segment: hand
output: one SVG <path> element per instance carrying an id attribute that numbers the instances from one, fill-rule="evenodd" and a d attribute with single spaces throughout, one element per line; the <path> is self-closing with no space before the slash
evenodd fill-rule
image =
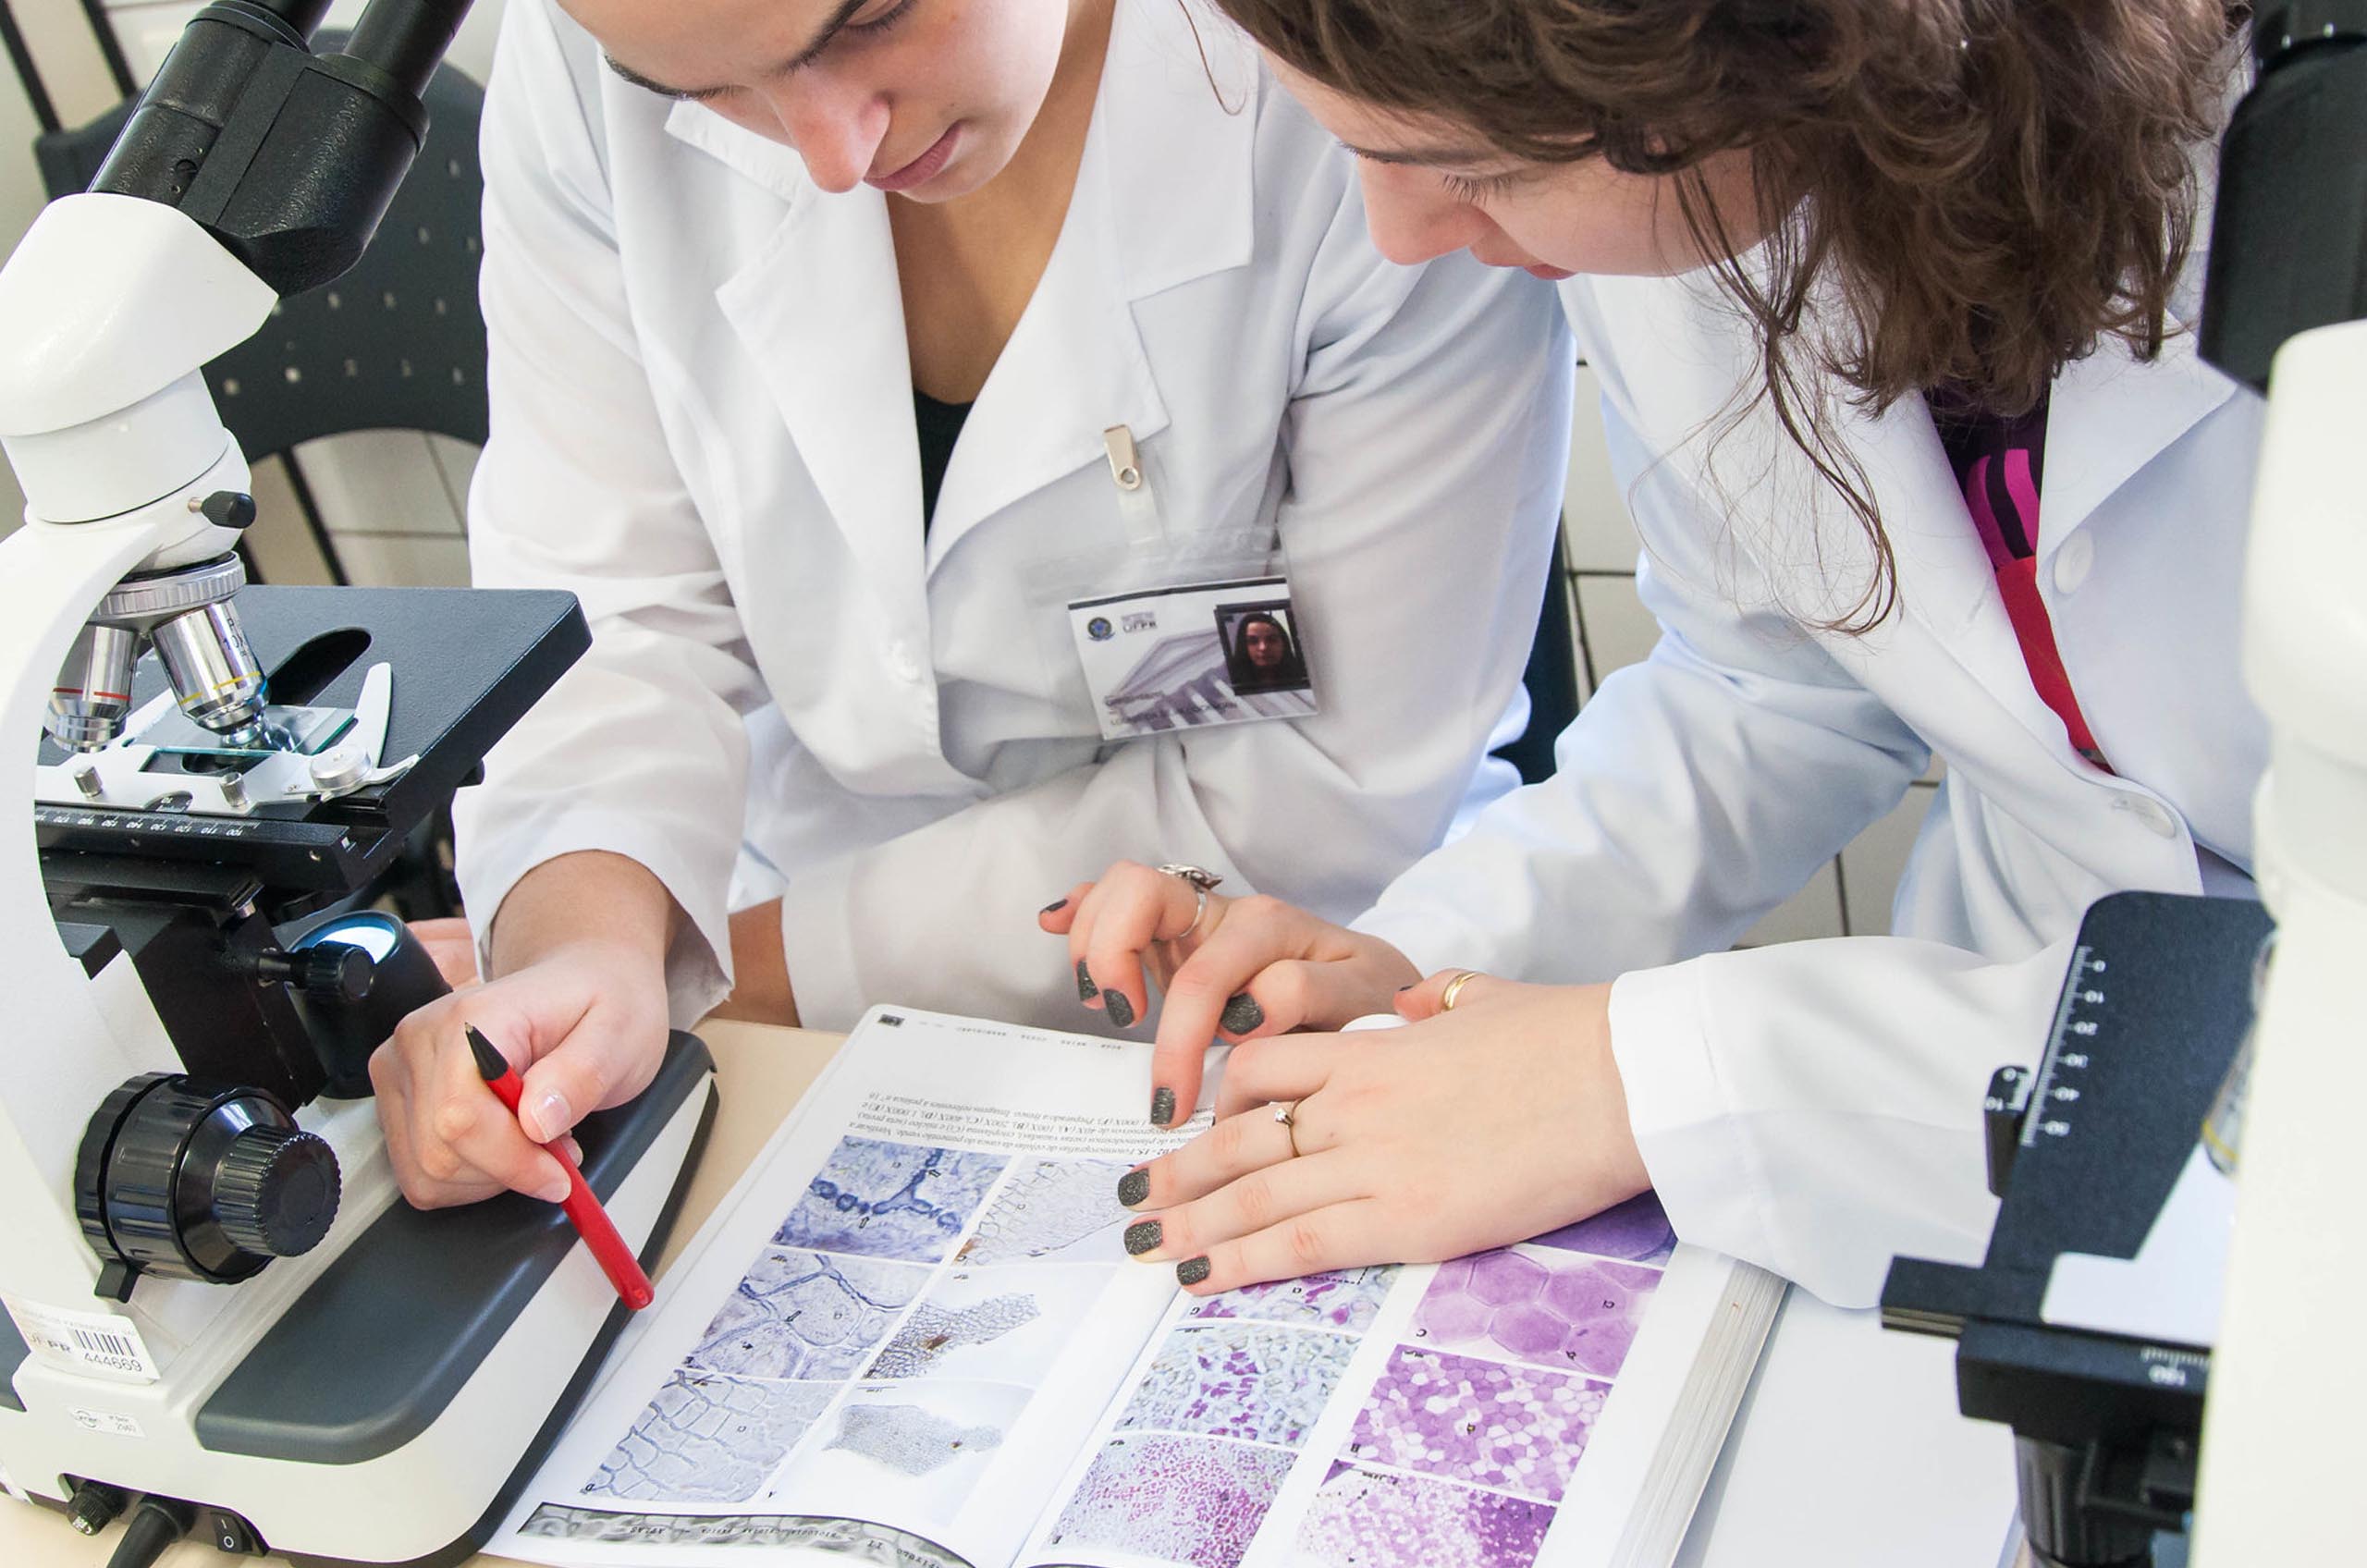
<path id="1" fill-rule="evenodd" d="M 556 1203 L 568 1194 L 566 1173 L 541 1145 L 563 1139 L 583 1114 L 631 1099 L 655 1076 L 668 1035 L 668 999 L 662 969 L 633 962 L 642 954 L 588 942 L 560 950 L 489 983 L 440 998 L 407 1017 L 371 1058 L 370 1069 L 388 1151 L 401 1191 L 418 1207 L 437 1207 L 477 1201 L 508 1188 Z M 524 1083 L 520 1111 L 513 1117 L 482 1080 L 463 1032 L 464 1023 L 475 1025 L 521 1070 Z"/>
<path id="2" fill-rule="evenodd" d="M 1212 1131 L 1130 1174 L 1120 1194 L 1147 1217 L 1128 1230 L 1128 1249 L 1142 1260 L 1176 1262 L 1179 1279 L 1196 1295 L 1370 1262 L 1431 1262 L 1529 1238 L 1591 1215 L 1646 1189 L 1650 1181 L 1630 1130 L 1608 1026 L 1609 986 L 1539 987 L 1478 976 L 1466 984 L 1452 1012 L 1439 1012 L 1438 998 L 1453 972 L 1444 972 L 1398 999 L 1413 1027 L 1340 1037 L 1306 1035 L 1254 1041 L 1236 1049 L 1228 1067 Z M 1281 1125 L 1267 1102 L 1290 1105 L 1294 1125 Z"/>
<path id="3" fill-rule="evenodd" d="M 1388 1011 L 1393 994 L 1418 979 L 1418 971 L 1390 944 L 1348 930 L 1271 897 L 1228 898 L 1211 892 L 1196 925 L 1196 890 L 1184 880 L 1135 863 L 1122 862 L 1038 914 L 1042 929 L 1066 937 L 1083 1004 L 1102 1007 L 1124 1028 L 1147 1011 L 1145 961 L 1166 996 L 1153 1060 L 1153 1123 L 1164 1126 L 1196 1105 L 1206 1049 L 1214 1037 L 1237 1042 L 1309 1026 L 1335 1028 L 1360 1015 Z"/>
<path id="4" fill-rule="evenodd" d="M 436 966 L 447 985 L 455 990 L 477 984 L 480 980 L 475 942 L 472 929 L 466 918 L 443 918 L 409 923 L 409 928 Z"/>

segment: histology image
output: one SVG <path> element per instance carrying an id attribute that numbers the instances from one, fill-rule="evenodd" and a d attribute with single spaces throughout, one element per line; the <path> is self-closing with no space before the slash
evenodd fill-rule
<path id="1" fill-rule="evenodd" d="M 1401 1345 L 1358 1414 L 1348 1451 L 1352 1459 L 1455 1479 L 1550 1501 L 1560 1500 L 1609 1393 L 1609 1386 L 1567 1374 Z"/>
<path id="2" fill-rule="evenodd" d="M 963 1243 L 957 1261 L 977 1264 L 1057 1259 L 1121 1262 L 1125 1259 L 1120 1236 L 1132 1217 L 1117 1201 L 1116 1184 L 1131 1167 L 1124 1162 L 1036 1159 L 1021 1163 L 995 1195 L 970 1240 Z"/>
<path id="3" fill-rule="evenodd" d="M 947 1354 L 972 1346 L 993 1342 L 1036 1320 L 1041 1315 L 1033 1298 L 1023 1292 L 1009 1292 L 963 1307 L 950 1310 L 929 1303 L 919 1306 L 877 1359 L 868 1376 L 884 1379 L 924 1376 Z"/>
<path id="4" fill-rule="evenodd" d="M 879 1403 L 850 1406 L 842 1412 L 839 1427 L 827 1447 L 845 1450 L 913 1476 L 925 1476 L 967 1454 L 985 1453 L 1000 1446 L 1003 1433 L 993 1426 L 962 1424 L 914 1404 Z"/>
<path id="5" fill-rule="evenodd" d="M 1299 1446 L 1322 1412 L 1357 1344 L 1345 1335 L 1257 1323 L 1233 1322 L 1177 1328 L 1160 1347 L 1117 1423 L 1119 1429 L 1158 1429 Z"/>
<path id="6" fill-rule="evenodd" d="M 942 1261 L 1008 1161 L 1006 1157 L 850 1136 L 843 1138 L 774 1237 L 776 1243 L 926 1263 Z"/>
<path id="7" fill-rule="evenodd" d="M 1248 1286 L 1197 1301 L 1187 1312 L 1194 1318 L 1249 1318 L 1311 1325 L 1360 1331 L 1370 1326 L 1398 1270 L 1392 1264 L 1312 1274 L 1300 1279 Z"/>
<path id="8" fill-rule="evenodd" d="M 1422 1476 L 1372 1472 L 1336 1464 L 1304 1516 L 1292 1560 L 1294 1568 L 1424 1568 L 1430 1564 L 1453 1564 L 1460 1568 L 1529 1568 L 1555 1513 L 1551 1505 Z"/>
<path id="9" fill-rule="evenodd" d="M 1655 1194 L 1648 1191 L 1592 1218 L 1537 1238 L 1529 1244 L 1656 1266 L 1664 1265 L 1673 1254 L 1677 1238 Z"/>
<path id="10" fill-rule="evenodd" d="M 836 1384 L 782 1383 L 679 1369 L 668 1379 L 582 1491 L 630 1501 L 744 1501 L 752 1497 L 837 1393 Z"/>
<path id="11" fill-rule="evenodd" d="M 1200 1568 L 1237 1568 L 1295 1458 L 1288 1452 L 1257 1445 L 1167 1435 L 1115 1437 L 1104 1445 L 1064 1509 L 1049 1542 L 1098 1545 Z"/>
<path id="12" fill-rule="evenodd" d="M 1616 1374 L 1633 1342 L 1662 1273 L 1650 1268 L 1559 1253 L 1505 1249 L 1442 1264 L 1417 1310 L 1410 1334 L 1426 1346 L 1504 1354 L 1542 1366 L 1565 1366 L 1607 1378 Z"/>
<path id="13" fill-rule="evenodd" d="M 972 1568 L 968 1562 L 923 1537 L 876 1524 L 815 1515 L 741 1513 L 717 1515 L 619 1512 L 543 1504 L 518 1529 L 525 1537 L 631 1545 L 812 1549 L 851 1564 L 867 1564 L 881 1568 Z"/>
<path id="14" fill-rule="evenodd" d="M 858 1372 L 926 1281 L 926 1271 L 855 1257 L 830 1257 L 772 1246 L 760 1256 L 684 1361 L 690 1367 L 739 1376 L 778 1379 L 841 1378 Z"/>
<path id="15" fill-rule="evenodd" d="M 1096 1265 L 1033 1265 L 957 1269 L 939 1277 L 864 1374 L 871 1378 L 967 1378 L 1035 1387 L 1049 1377 L 1086 1316 L 1111 1283 L 1114 1269 Z"/>

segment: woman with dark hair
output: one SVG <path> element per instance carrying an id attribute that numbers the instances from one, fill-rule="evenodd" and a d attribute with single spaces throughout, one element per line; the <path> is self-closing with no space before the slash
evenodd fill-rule
<path id="1" fill-rule="evenodd" d="M 1644 546 L 1637 587 L 1662 629 L 1650 659 L 1610 678 L 1558 743 L 1558 777 L 1499 802 L 1344 929 L 1271 900 L 1211 901 L 1140 866 L 1120 866 L 1046 921 L 1108 986 L 1139 995 L 1134 952 L 1171 967 L 1154 1098 L 1190 1106 L 1212 1029 L 1235 1041 L 1213 1133 L 1130 1179 L 1122 1194 L 1159 1219 L 1159 1246 L 1197 1291 L 1376 1259 L 1437 1258 L 1543 1231 L 1654 1186 L 1684 1237 L 1771 1267 L 1839 1303 L 1870 1302 L 1892 1254 L 1977 1258 L 1990 1225 L 1979 1107 L 1991 1071 L 2039 1050 L 2080 916 L 2115 889 L 2245 892 L 2264 729 L 2238 677 L 2238 583 L 2260 409 L 2197 359 L 2193 343 L 2214 140 L 2236 80 L 2240 8 L 2208 0 L 1990 1 L 1224 0 L 1296 97 L 1361 157 L 1373 235 L 1401 263 L 1456 251 L 1553 278 L 1601 386 L 1612 447 Z M 1735 938 L 1892 806 L 1937 757 L 1948 767 L 1894 906 L 1894 935 L 1728 951 Z M 1415 1026 L 1353 1039 L 1266 1037 L 1392 1008 Z"/>
<path id="2" fill-rule="evenodd" d="M 842 1029 L 880 1000 L 1049 1022 L 1067 1005 L 1034 967 L 1033 879 L 1082 876 L 1144 844 L 1347 917 L 1509 777 L 1486 755 L 1511 722 L 1564 481 L 1571 350 L 1550 290 L 1453 257 L 1408 272 L 1373 251 L 1351 161 L 1201 0 L 509 0 L 484 121 L 484 266 L 492 435 L 471 490 L 471 557 L 478 585 L 570 589 L 591 623 L 591 649 L 486 758 L 484 782 L 456 802 L 467 944 L 487 981 L 410 1017 L 373 1061 L 378 1105 L 403 1191 L 421 1205 L 566 1187 L 544 1144 L 649 1082 L 668 1033 L 711 1012 Z M 1092 671 L 1066 652 L 1071 600 L 1286 574 L 1285 596 L 1324 636 L 1303 652 L 1320 689 L 1308 712 L 1217 735 L 1212 728 L 1105 739 Z M 462 1015 L 522 1059 L 524 1109 L 509 1117 L 474 1076 Z M 1429 519 L 1463 519 L 1469 558 L 1452 577 L 1421 570 Z"/>
<path id="3" fill-rule="evenodd" d="M 1273 613 L 1259 611 L 1244 616 L 1236 624 L 1228 660 L 1233 688 L 1239 692 L 1289 691 L 1304 688 L 1307 683 L 1307 674 L 1288 631 Z"/>

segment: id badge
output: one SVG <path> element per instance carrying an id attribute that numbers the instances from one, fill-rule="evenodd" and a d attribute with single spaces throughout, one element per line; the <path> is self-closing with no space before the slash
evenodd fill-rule
<path id="1" fill-rule="evenodd" d="M 1073 636 L 1104 740 L 1119 740 L 1197 728 L 1314 716 L 1319 709 L 1285 574 L 1191 583 L 1072 600 L 1068 605 Z"/>

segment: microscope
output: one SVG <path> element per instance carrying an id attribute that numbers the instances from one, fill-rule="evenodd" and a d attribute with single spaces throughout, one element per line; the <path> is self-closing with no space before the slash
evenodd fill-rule
<path id="1" fill-rule="evenodd" d="M 30 820 L 0 837 L 0 951 L 11 1018 L 0 1051 L 0 1488 L 65 1511 L 91 1535 L 129 1514 L 115 1563 L 139 1568 L 192 1529 L 231 1552 L 279 1551 L 301 1562 L 451 1563 L 482 1544 L 582 1396 L 627 1313 L 557 1209 L 518 1196 L 429 1214 L 399 1201 L 369 1097 L 366 1059 L 399 1017 L 443 987 L 400 922 L 357 903 L 497 741 L 590 644 L 581 608 L 564 593 L 247 587 L 236 544 L 254 516 L 246 461 L 219 420 L 200 367 L 261 328 L 279 299 L 333 280 L 360 255 L 426 131 L 419 95 L 467 9 L 467 0 L 374 0 L 340 54 L 310 52 L 328 0 L 219 0 L 194 17 L 88 191 L 50 205 L 0 273 L 0 440 L 28 497 L 27 520 L 0 549 L 0 731 L 31 752 Z M 677 1035 L 649 1091 L 579 1128 L 585 1177 L 646 1261 L 665 1241 L 713 1111 L 712 1064 L 698 1041 Z"/>
<path id="2" fill-rule="evenodd" d="M 2251 41 L 2258 75 L 2225 137 L 2201 328 L 2203 357 L 2270 398 L 2252 513 L 2244 606 L 2245 679 L 2271 725 L 2271 761 L 2255 803 L 2256 872 L 2263 904 L 2129 893 L 2100 900 L 2084 920 L 2046 1047 L 2035 1069 L 2001 1069 L 1985 1105 L 1998 1219 L 1979 1268 L 1896 1259 L 1882 1294 L 1885 1326 L 1956 1338 L 1960 1410 L 2014 1428 L 2022 1525 L 2041 1568 L 2142 1568 L 2190 1551 L 2201 1568 L 2349 1561 L 2366 1371 L 2354 1323 L 2367 1291 L 2367 1147 L 2357 1124 L 2367 1089 L 2358 982 L 2367 947 L 2367 502 L 2353 471 L 2367 416 L 2367 0 L 2293 0 L 2258 9 Z"/>

